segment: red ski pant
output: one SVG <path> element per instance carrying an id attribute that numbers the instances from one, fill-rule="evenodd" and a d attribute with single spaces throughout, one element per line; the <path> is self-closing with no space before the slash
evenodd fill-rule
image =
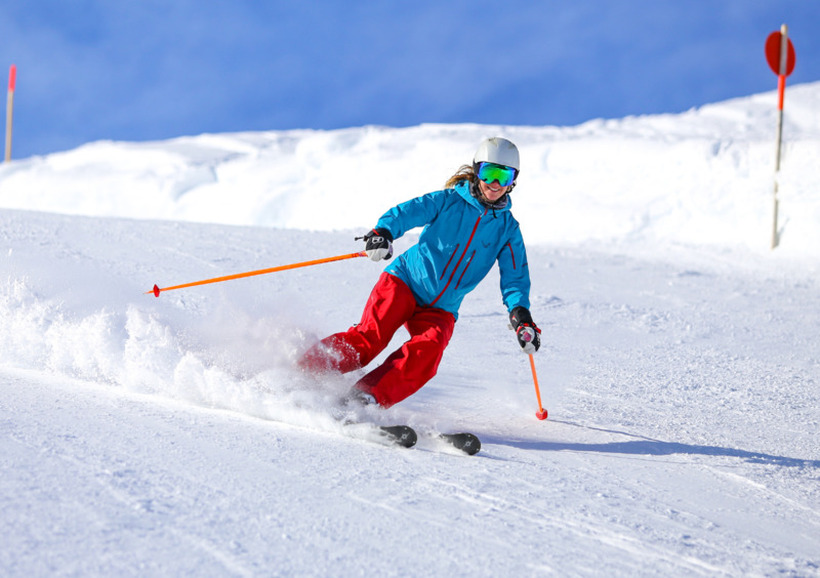
<path id="1" fill-rule="evenodd" d="M 453 333 L 455 318 L 453 314 L 441 309 L 419 306 L 407 285 L 394 275 L 383 273 L 374 287 L 365 307 L 360 323 L 343 332 L 331 335 L 310 349 L 298 363 L 302 368 L 313 371 L 333 370 L 345 373 L 364 367 L 386 348 L 397 330 L 404 325 L 410 335 L 409 339 L 380 365 L 365 375 L 355 386 L 373 396 L 382 407 L 389 407 L 415 393 L 435 375 L 444 351 Z"/>

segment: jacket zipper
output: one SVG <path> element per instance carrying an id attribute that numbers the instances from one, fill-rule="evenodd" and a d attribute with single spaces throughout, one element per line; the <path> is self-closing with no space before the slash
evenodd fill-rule
<path id="1" fill-rule="evenodd" d="M 468 241 L 459 259 L 451 273 L 445 286 L 436 298 L 428 306 L 433 307 L 438 300 L 443 296 L 453 279 L 453 278 L 469 248 L 481 219 L 488 213 L 486 208 L 478 218 L 475 224 Z"/>
<path id="2" fill-rule="evenodd" d="M 506 245 L 510 252 L 514 271 L 516 268 L 515 255 L 512 248 L 511 243 L 512 242 L 508 242 Z"/>
<path id="3" fill-rule="evenodd" d="M 447 269 L 448 269 L 450 264 L 455 256 L 458 250 L 460 245 L 458 243 L 452 252 L 451 256 L 442 272 L 441 276 L 440 276 L 439 280 L 441 280 L 445 277 Z"/>
<path id="4" fill-rule="evenodd" d="M 468 261 L 463 270 L 455 287 L 455 289 L 458 289 L 463 278 L 467 270 L 468 270 L 472 260 L 474 257 L 476 252 L 477 251 L 473 250 Z"/>

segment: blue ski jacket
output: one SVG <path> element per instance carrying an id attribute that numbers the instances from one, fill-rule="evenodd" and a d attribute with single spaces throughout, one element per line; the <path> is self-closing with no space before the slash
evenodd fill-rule
<path id="1" fill-rule="evenodd" d="M 386 229 L 396 239 L 415 227 L 424 227 L 417 243 L 399 256 L 384 270 L 401 279 L 411 290 L 420 305 L 439 308 L 451 312 L 456 318 L 463 299 L 488 274 L 494 263 L 498 262 L 502 300 L 509 311 L 518 306 L 529 308 L 530 281 L 525 247 L 518 223 L 510 211 L 511 203 L 509 196 L 503 208 L 489 208 L 471 195 L 469 181 L 463 179 L 453 188 L 433 192 L 402 203 L 386 212 L 376 224 L 376 229 Z"/>

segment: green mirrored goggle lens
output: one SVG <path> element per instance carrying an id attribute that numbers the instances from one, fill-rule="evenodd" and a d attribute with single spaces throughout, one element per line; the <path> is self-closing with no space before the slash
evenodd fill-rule
<path id="1" fill-rule="evenodd" d="M 515 179 L 516 170 L 510 167 L 487 162 L 483 162 L 479 165 L 477 175 L 479 179 L 489 184 L 494 181 L 498 181 L 499 185 L 503 187 L 511 185 Z"/>

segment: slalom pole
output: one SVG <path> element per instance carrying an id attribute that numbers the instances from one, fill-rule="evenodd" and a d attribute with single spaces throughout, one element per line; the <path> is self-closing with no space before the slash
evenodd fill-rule
<path id="1" fill-rule="evenodd" d="M 767 61 L 773 72 L 778 75 L 778 120 L 776 140 L 776 147 L 775 170 L 773 192 L 773 221 L 771 237 L 771 250 L 775 249 L 779 243 L 778 218 L 779 205 L 778 190 L 778 177 L 781 161 L 784 97 L 785 97 L 786 79 L 793 71 L 796 60 L 794 47 L 788 36 L 788 25 L 782 24 L 780 32 L 776 31 L 770 34 L 766 41 L 765 50 Z"/>
<path id="2" fill-rule="evenodd" d="M 538 403 L 538 410 L 536 413 L 536 417 L 540 420 L 545 420 L 548 416 L 548 412 L 543 408 L 541 398 L 533 354 L 529 354 L 529 358 L 534 384 L 536 394 Z"/>
<path id="3" fill-rule="evenodd" d="M 162 288 L 155 284 L 153 288 L 144 294 L 149 294 L 153 293 L 158 298 L 161 292 L 220 282 L 242 278 L 260 275 L 326 263 L 360 257 L 366 256 L 366 252 L 362 251 L 354 253 L 324 258 L 258 270 L 203 280 Z"/>
<path id="4" fill-rule="evenodd" d="M 778 116 L 776 144 L 775 176 L 773 190 L 773 221 L 771 237 L 771 249 L 775 249 L 779 245 L 778 222 L 779 203 L 778 192 L 778 174 L 780 169 L 782 140 L 783 118 L 783 111 L 786 81 L 786 72 L 788 52 L 788 44 L 787 27 L 784 23 L 781 28 L 781 36 L 780 59 L 778 74 Z"/>
<path id="5" fill-rule="evenodd" d="M 16 80 L 16 65 L 12 64 L 9 73 L 9 80 L 7 98 L 6 130 L 5 147 L 5 162 L 9 162 L 11 158 L 12 135 L 13 103 Z"/>

